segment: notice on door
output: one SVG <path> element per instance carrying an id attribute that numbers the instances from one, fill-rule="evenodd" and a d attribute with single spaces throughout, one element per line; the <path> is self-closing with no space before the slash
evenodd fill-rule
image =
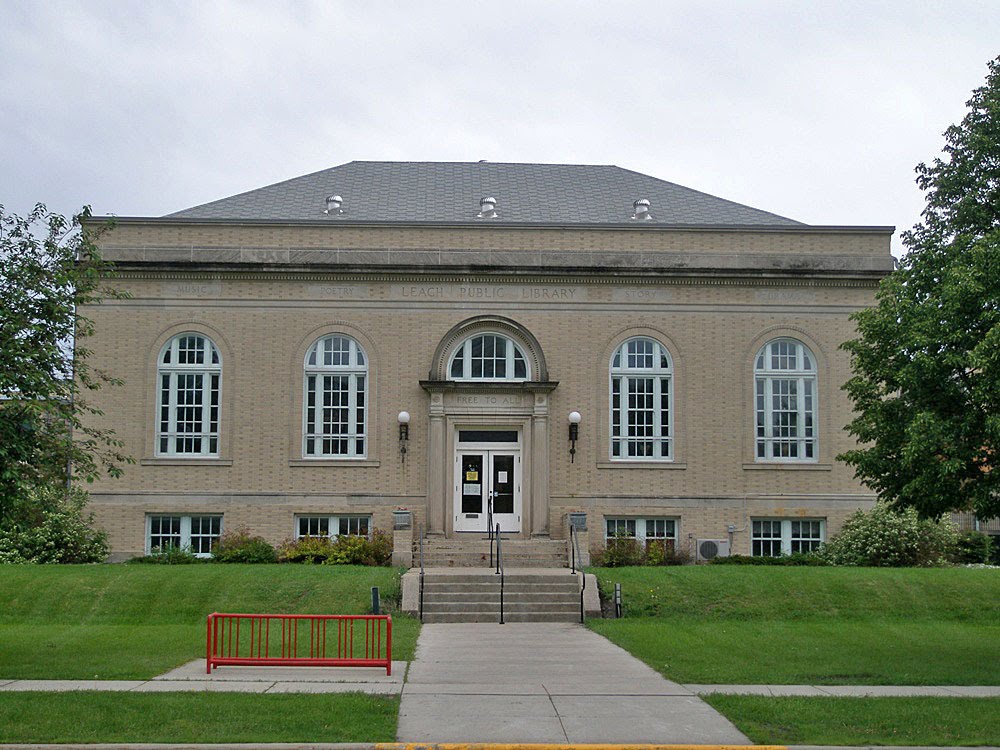
<path id="1" fill-rule="evenodd" d="M 465 482 L 478 482 L 478 471 L 467 471 L 465 477 Z"/>
<path id="2" fill-rule="evenodd" d="M 498 477 L 497 479 L 498 483 L 506 483 L 508 480 L 508 472 L 504 471 L 498 471 Z"/>
<path id="3" fill-rule="evenodd" d="M 466 483 L 468 484 L 463 484 L 463 495 L 480 495 L 480 484 L 470 484 Z"/>

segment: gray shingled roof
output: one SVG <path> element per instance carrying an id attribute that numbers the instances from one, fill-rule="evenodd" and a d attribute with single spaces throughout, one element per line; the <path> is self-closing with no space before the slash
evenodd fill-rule
<path id="1" fill-rule="evenodd" d="M 653 220 L 642 222 L 647 225 L 803 226 L 800 222 L 615 166 L 511 163 L 387 162 L 355 161 L 170 214 L 167 218 L 225 220 L 290 221 L 430 222 L 435 223 L 632 224 L 633 200 L 644 198 L 650 200 Z M 333 219 L 323 213 L 326 196 L 339 193 L 344 200 L 341 218 Z M 481 197 L 496 197 L 499 219 L 477 219 Z"/>

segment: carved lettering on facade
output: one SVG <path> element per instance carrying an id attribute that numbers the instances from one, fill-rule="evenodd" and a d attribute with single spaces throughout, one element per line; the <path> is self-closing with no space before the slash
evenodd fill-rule
<path id="1" fill-rule="evenodd" d="M 754 297 L 756 301 L 769 303 L 786 304 L 815 303 L 816 299 L 816 293 L 811 291 L 797 290 L 771 289 L 773 290 L 760 290 L 756 291 Z"/>
<path id="2" fill-rule="evenodd" d="M 612 297 L 613 301 L 618 302 L 667 302 L 671 301 L 673 296 L 672 291 L 667 289 L 634 287 L 635 288 L 617 288 L 613 290 Z"/>
<path id="3" fill-rule="evenodd" d="M 163 289 L 164 296 L 168 298 L 173 297 L 178 298 L 217 298 L 221 296 L 222 289 L 220 282 L 204 281 L 186 281 L 180 282 L 164 284 Z"/>
<path id="4" fill-rule="evenodd" d="M 575 301 L 583 298 L 582 290 L 576 287 L 558 285 L 530 286 L 512 285 L 456 284 L 431 285 L 423 284 L 400 284 L 391 286 L 391 296 L 398 299 L 413 300 L 468 301 L 495 301 L 513 302 L 536 301 Z"/>
<path id="5" fill-rule="evenodd" d="M 487 394 L 456 394 L 454 398 L 456 404 L 467 406 L 493 406 L 497 407 L 508 406 L 521 406 L 524 398 L 520 395 L 499 394 L 495 395 Z"/>
<path id="6" fill-rule="evenodd" d="M 362 288 L 354 285 L 322 284 L 315 284 L 308 287 L 307 292 L 309 296 L 324 299 L 361 299 L 365 296 Z"/>

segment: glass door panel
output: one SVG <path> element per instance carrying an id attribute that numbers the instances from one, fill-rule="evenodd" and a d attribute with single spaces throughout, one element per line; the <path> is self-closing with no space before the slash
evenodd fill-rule
<path id="1" fill-rule="evenodd" d="M 484 462 L 485 454 L 477 454 L 469 453 L 462 455 L 460 484 L 461 492 L 461 513 L 467 517 L 475 518 L 485 512 L 484 501 L 485 494 L 484 487 L 486 479 L 484 475 Z"/>
<path id="2" fill-rule="evenodd" d="M 514 492 L 514 458 L 513 454 L 491 453 L 491 485 L 494 515 L 515 513 Z"/>

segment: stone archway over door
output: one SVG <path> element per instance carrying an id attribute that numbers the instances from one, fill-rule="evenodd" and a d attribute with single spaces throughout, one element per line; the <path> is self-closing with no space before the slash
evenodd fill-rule
<path id="1" fill-rule="evenodd" d="M 428 533 L 450 535 L 455 533 L 456 480 L 460 479 L 455 458 L 459 451 L 459 433 L 463 430 L 517 431 L 520 468 L 521 535 L 548 536 L 549 494 L 548 467 L 549 394 L 558 384 L 554 382 L 483 383 L 444 381 L 422 381 L 421 385 L 429 394 L 428 491 L 427 525 Z"/>

